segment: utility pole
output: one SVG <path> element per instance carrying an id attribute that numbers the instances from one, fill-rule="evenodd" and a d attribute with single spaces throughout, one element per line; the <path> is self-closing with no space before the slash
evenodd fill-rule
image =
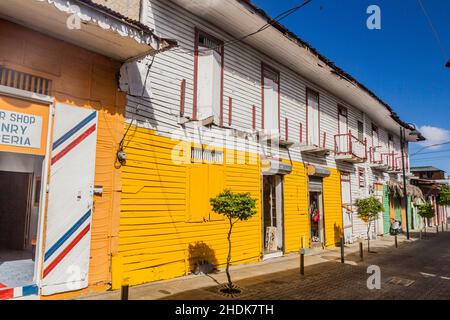
<path id="1" fill-rule="evenodd" d="M 403 181 L 403 187 L 405 206 L 406 226 L 406 236 L 409 241 L 410 238 L 409 227 L 409 223 L 407 203 L 407 193 L 406 178 L 405 153 L 405 149 L 406 137 L 405 128 L 401 126 L 400 129 L 401 150 L 402 165 Z"/>

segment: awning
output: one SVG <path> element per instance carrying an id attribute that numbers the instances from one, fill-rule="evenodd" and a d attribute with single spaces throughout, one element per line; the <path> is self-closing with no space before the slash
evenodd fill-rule
<path id="1" fill-rule="evenodd" d="M 36 30 L 54 37 L 123 62 L 134 57 L 139 57 L 176 44 L 175 41 L 160 38 L 154 35 L 150 29 L 144 25 L 128 18 L 103 6 L 96 4 L 90 0 L 1 0 L 0 5 L 0 17 Z"/>

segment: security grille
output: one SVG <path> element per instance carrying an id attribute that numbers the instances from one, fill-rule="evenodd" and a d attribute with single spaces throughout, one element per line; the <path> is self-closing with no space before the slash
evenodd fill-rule
<path id="1" fill-rule="evenodd" d="M 1 66 L 0 67 L 0 85 L 6 86 L 39 94 L 45 95 L 49 95 L 52 81 L 48 79 L 15 70 Z"/>
<path id="2" fill-rule="evenodd" d="M 207 149 L 196 148 L 192 147 L 191 150 L 191 162 L 202 163 L 200 162 L 217 163 L 223 163 L 224 156 L 222 151 L 211 150 Z"/>

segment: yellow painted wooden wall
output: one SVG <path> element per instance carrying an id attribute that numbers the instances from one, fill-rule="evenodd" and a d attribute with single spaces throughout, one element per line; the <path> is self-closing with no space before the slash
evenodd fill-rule
<path id="1" fill-rule="evenodd" d="M 211 261 L 218 267 L 223 267 L 226 262 L 228 221 L 210 211 L 209 198 L 216 195 L 225 188 L 238 192 L 250 192 L 253 197 L 257 199 L 257 215 L 245 222 L 239 222 L 235 225 L 232 238 L 233 244 L 232 264 L 236 264 L 259 260 L 261 253 L 260 176 L 260 164 L 179 164 L 172 162 L 172 151 L 179 141 L 160 136 L 150 130 L 132 126 L 125 140 L 125 150 L 128 156 L 126 165 L 122 167 L 122 194 L 118 254 L 113 257 L 113 289 L 117 288 L 125 281 L 132 285 L 184 275 L 195 268 L 195 263 L 202 259 Z M 225 150 L 225 158 L 230 156 L 230 150 Z"/>
<path id="2" fill-rule="evenodd" d="M 98 131 L 95 172 L 95 184 L 103 186 L 103 195 L 94 197 L 94 208 L 92 220 L 90 265 L 89 272 L 89 289 L 56 296 L 54 298 L 60 298 L 83 294 L 95 290 L 105 290 L 111 280 L 110 268 L 111 260 L 111 254 L 117 250 L 117 232 L 120 206 L 120 170 L 114 169 L 115 154 L 124 129 L 124 112 L 126 101 L 125 94 L 118 91 L 117 86 L 116 75 L 120 67 L 120 63 L 100 55 L 5 20 L 0 19 L 0 65 L 13 69 L 49 79 L 53 82 L 50 94 L 55 97 L 54 101 L 98 110 Z"/>
<path id="3" fill-rule="evenodd" d="M 298 252 L 301 246 L 301 240 L 304 236 L 304 245 L 305 247 L 309 246 L 310 235 L 310 231 L 308 211 L 308 180 L 305 165 L 299 162 L 293 162 L 293 169 L 291 174 L 285 176 L 284 181 L 284 206 L 285 224 L 285 248 L 286 252 Z"/>
<path id="4" fill-rule="evenodd" d="M 331 174 L 330 176 L 323 179 L 324 207 L 325 238 L 326 243 L 326 247 L 334 247 L 339 244 L 343 233 L 342 199 L 341 194 L 341 187 L 340 174 L 338 170 L 330 168 Z"/>

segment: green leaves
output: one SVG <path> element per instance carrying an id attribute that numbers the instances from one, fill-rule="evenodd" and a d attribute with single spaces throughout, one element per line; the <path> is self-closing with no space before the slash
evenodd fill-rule
<path id="1" fill-rule="evenodd" d="M 256 214 L 256 199 L 253 199 L 250 195 L 250 193 L 234 193 L 227 189 L 226 189 L 216 197 L 210 199 L 210 203 L 213 211 L 217 213 L 225 216 L 231 220 L 247 220 Z"/>
<path id="2" fill-rule="evenodd" d="M 439 191 L 439 204 L 447 206 L 450 206 L 450 186 L 442 186 Z"/>
<path id="3" fill-rule="evenodd" d="M 425 203 L 418 206 L 418 214 L 423 218 L 433 218 L 435 214 L 435 209 L 434 209 L 432 204 L 428 202 Z"/>
<path id="4" fill-rule="evenodd" d="M 359 218 L 365 222 L 370 222 L 376 220 L 378 217 L 379 213 L 383 211 L 384 209 L 383 205 L 377 198 L 372 196 L 367 198 L 361 199 L 356 200 L 355 204 L 357 208 L 357 213 Z"/>

